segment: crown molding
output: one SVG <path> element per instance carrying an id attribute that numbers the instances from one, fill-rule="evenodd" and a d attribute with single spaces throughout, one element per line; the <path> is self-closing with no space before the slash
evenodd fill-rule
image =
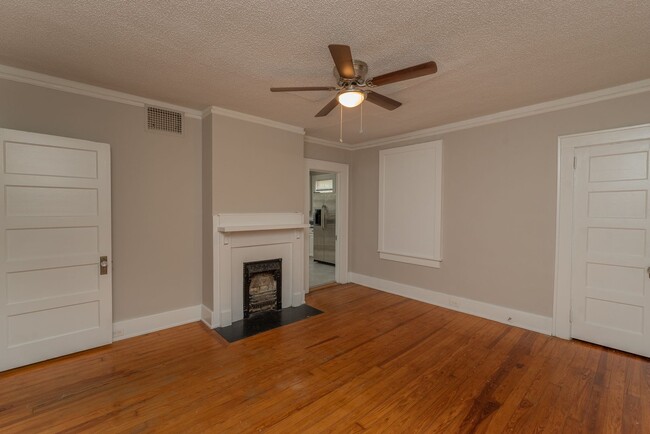
<path id="1" fill-rule="evenodd" d="M 185 116 L 197 119 L 201 119 L 201 111 L 164 102 L 117 91 L 60 78 L 44 74 L 3 65 L 0 65 L 0 79 L 4 79 L 38 86 L 65 92 L 77 94 L 139 107 L 150 105 L 177 111 L 184 113 Z"/>
<path id="2" fill-rule="evenodd" d="M 305 143 L 309 143 L 314 144 L 330 147 L 346 150 L 352 150 L 352 146 L 348 144 L 344 143 L 336 142 L 311 136 L 305 136 Z"/>
<path id="3" fill-rule="evenodd" d="M 518 108 L 447 124 L 402 134 L 363 142 L 349 147 L 353 150 L 359 150 L 391 144 L 398 144 L 417 139 L 427 139 L 443 134 L 501 122 L 589 104 L 650 91 L 650 79 L 644 80 L 599 90 Z"/>
<path id="4" fill-rule="evenodd" d="M 275 121 L 260 117 L 239 112 L 215 106 L 212 106 L 205 109 L 202 113 L 202 117 L 205 117 L 211 114 L 219 115 L 241 120 L 259 124 L 266 126 L 283 130 L 303 135 L 305 134 L 304 128 L 291 125 Z"/>
<path id="5" fill-rule="evenodd" d="M 413 140 L 426 139 L 443 134 L 535 115 L 584 105 L 650 91 L 650 79 L 644 80 L 527 106 L 447 124 L 354 144 L 340 143 L 305 135 L 305 142 L 347 150 L 359 150 L 391 144 L 398 144 Z M 235 111 L 213 106 L 209 107 L 202 111 L 87 84 L 0 64 L 0 79 L 3 79 L 96 98 L 141 107 L 151 105 L 181 112 L 189 118 L 201 119 L 210 114 L 216 114 L 260 124 L 304 135 L 305 131 L 303 128 Z"/>

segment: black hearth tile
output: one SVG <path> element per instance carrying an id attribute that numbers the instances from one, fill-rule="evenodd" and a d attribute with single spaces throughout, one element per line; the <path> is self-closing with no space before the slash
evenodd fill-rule
<path id="1" fill-rule="evenodd" d="M 214 328 L 214 330 L 231 343 L 281 326 L 290 324 L 322 313 L 323 312 L 306 304 L 296 307 L 291 307 L 283 309 L 279 311 L 270 311 L 258 314 L 249 318 L 234 322 L 230 326 Z"/>

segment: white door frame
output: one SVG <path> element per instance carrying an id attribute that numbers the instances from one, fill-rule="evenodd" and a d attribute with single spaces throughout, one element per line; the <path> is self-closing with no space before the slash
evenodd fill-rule
<path id="1" fill-rule="evenodd" d="M 574 157 L 576 148 L 646 139 L 650 138 L 650 124 L 577 134 L 562 136 L 558 137 L 558 177 L 557 192 L 556 247 L 553 332 L 555 336 L 566 339 L 571 339 L 571 289 L 573 222 Z"/>
<path id="2" fill-rule="evenodd" d="M 336 231 L 337 238 L 335 248 L 335 281 L 338 283 L 348 283 L 348 208 L 349 186 L 349 166 L 345 164 L 313 159 L 305 159 L 305 216 L 308 220 L 310 208 L 310 171 L 319 171 L 332 173 L 336 173 L 336 204 L 337 208 Z M 305 292 L 309 292 L 309 247 L 306 243 L 305 254 Z M 310 237 L 305 237 L 308 244 Z"/>

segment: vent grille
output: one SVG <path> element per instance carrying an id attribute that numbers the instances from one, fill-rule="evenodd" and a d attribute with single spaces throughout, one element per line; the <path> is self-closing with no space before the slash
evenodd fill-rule
<path id="1" fill-rule="evenodd" d="M 170 132 L 170 133 L 181 134 L 183 133 L 183 115 L 182 113 L 156 107 L 147 107 L 147 130 Z"/>

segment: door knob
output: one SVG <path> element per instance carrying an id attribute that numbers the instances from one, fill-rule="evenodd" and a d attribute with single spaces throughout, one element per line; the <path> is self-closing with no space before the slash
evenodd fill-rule
<path id="1" fill-rule="evenodd" d="M 650 265 L 647 269 L 647 272 L 650 279 Z"/>
<path id="2" fill-rule="evenodd" d="M 101 256 L 100 259 L 100 275 L 106 275 L 108 271 L 108 263 L 107 256 Z"/>

